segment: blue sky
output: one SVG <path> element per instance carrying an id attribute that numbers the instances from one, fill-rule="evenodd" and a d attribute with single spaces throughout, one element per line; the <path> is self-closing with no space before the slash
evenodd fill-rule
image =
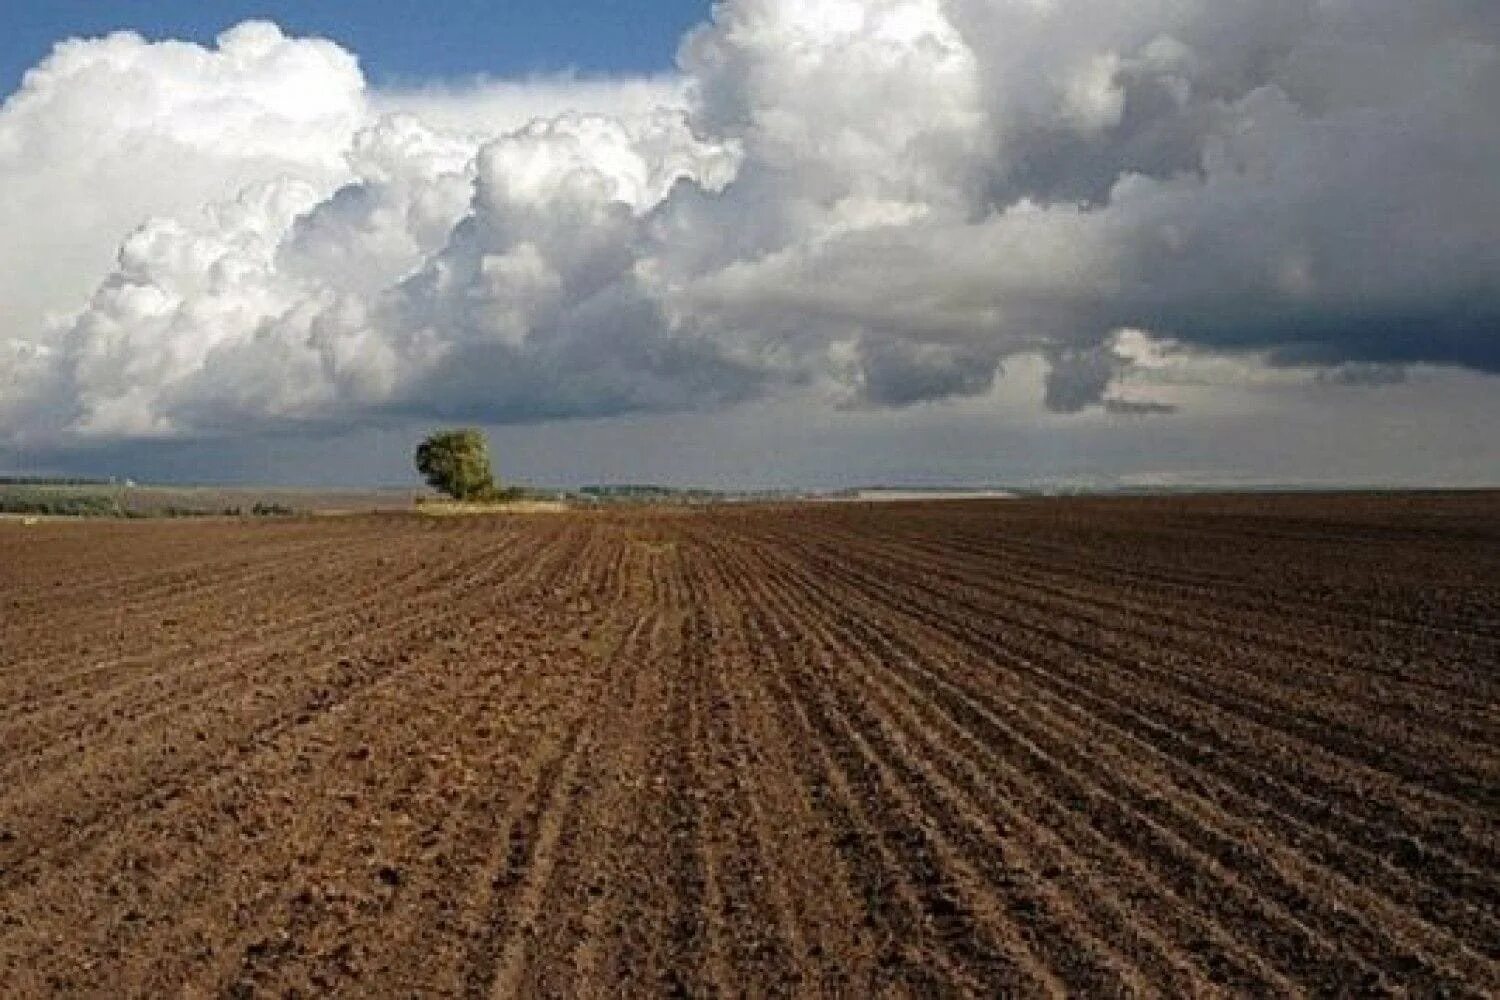
<path id="1" fill-rule="evenodd" d="M 572 68 L 589 74 L 652 72 L 670 68 L 683 31 L 709 16 L 710 0 L 554 0 L 544 3 L 485 0 L 211 0 L 114 0 L 7 0 L 0 35 L 0 89 L 13 91 L 25 70 L 39 62 L 57 40 L 77 36 L 93 36 L 128 27 L 153 39 L 170 37 L 210 43 L 220 31 L 250 17 L 274 20 L 290 33 L 328 36 L 359 56 L 368 78 L 377 85 L 484 75 L 510 77 Z"/>

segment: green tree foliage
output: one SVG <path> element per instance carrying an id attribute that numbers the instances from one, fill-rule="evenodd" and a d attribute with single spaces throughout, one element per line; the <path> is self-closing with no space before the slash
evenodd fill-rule
<path id="1" fill-rule="evenodd" d="M 432 487 L 458 500 L 483 500 L 498 493 L 492 475 L 486 440 L 482 432 L 472 428 L 439 431 L 430 436 L 419 445 L 415 454 L 416 467 Z"/>

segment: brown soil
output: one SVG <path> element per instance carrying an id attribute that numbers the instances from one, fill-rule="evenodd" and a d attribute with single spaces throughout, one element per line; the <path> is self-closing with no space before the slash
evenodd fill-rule
<path id="1" fill-rule="evenodd" d="M 0 525 L 0 995 L 206 996 L 679 996 L 1496 994 L 1500 981 L 1500 495 L 1228 498 L 820 506 L 488 518 L 377 517 L 271 523 Z"/>

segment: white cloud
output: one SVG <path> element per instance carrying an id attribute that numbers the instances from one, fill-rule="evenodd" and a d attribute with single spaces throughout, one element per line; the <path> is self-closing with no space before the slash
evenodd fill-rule
<path id="1" fill-rule="evenodd" d="M 150 215 L 191 215 L 216 199 L 232 198 L 245 185 L 282 174 L 325 184 L 343 171 L 342 143 L 366 114 L 362 80 L 353 57 L 328 42 L 284 39 L 274 26 L 250 22 L 225 33 L 214 51 L 183 43 L 149 43 L 134 34 L 120 33 L 99 40 L 61 42 L 0 108 L 0 292 L 13 333 L 35 337 L 47 310 L 75 310 L 106 270 L 123 236 Z"/>
<path id="2" fill-rule="evenodd" d="M 614 118 L 636 118 L 664 110 L 684 110 L 688 107 L 687 81 L 678 73 L 641 77 L 595 77 L 566 73 L 534 76 L 519 80 L 477 78 L 456 83 L 430 83 L 403 88 L 384 88 L 369 95 L 375 114 L 401 114 L 415 117 L 434 128 L 484 139 L 519 129 L 538 119 L 550 119 L 566 113 L 588 112 Z"/>
<path id="3" fill-rule="evenodd" d="M 241 25 L 211 49 L 126 35 L 63 43 L 0 109 L 0 285 L 9 324 L 0 353 L 0 433 L 14 441 L 197 436 L 297 424 L 339 424 L 398 413 L 509 421 L 715 407 L 776 390 L 813 394 L 834 405 L 889 407 L 991 393 L 1005 358 L 1049 357 L 1046 403 L 1059 411 L 1153 412 L 1180 402 L 1169 373 L 1238 371 L 1250 383 L 1278 365 L 1327 366 L 1326 385 L 1388 381 L 1402 365 L 1428 363 L 1500 371 L 1500 120 L 1490 106 L 1500 86 L 1500 17 L 1460 0 L 1414 6 L 1392 0 L 1131 0 L 730 0 L 682 43 L 680 75 L 620 82 L 561 77 L 370 93 L 352 56 L 328 41 L 287 38 L 268 24 Z"/>

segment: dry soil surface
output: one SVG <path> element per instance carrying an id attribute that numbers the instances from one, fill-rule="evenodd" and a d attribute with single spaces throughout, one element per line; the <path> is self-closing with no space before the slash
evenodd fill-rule
<path id="1" fill-rule="evenodd" d="M 0 524 L 0 994 L 8 996 L 766 996 L 1497 994 L 1500 973 L 1500 497 L 1472 496 L 1225 498 L 821 506 L 456 519 L 376 517 L 247 523 Z"/>

